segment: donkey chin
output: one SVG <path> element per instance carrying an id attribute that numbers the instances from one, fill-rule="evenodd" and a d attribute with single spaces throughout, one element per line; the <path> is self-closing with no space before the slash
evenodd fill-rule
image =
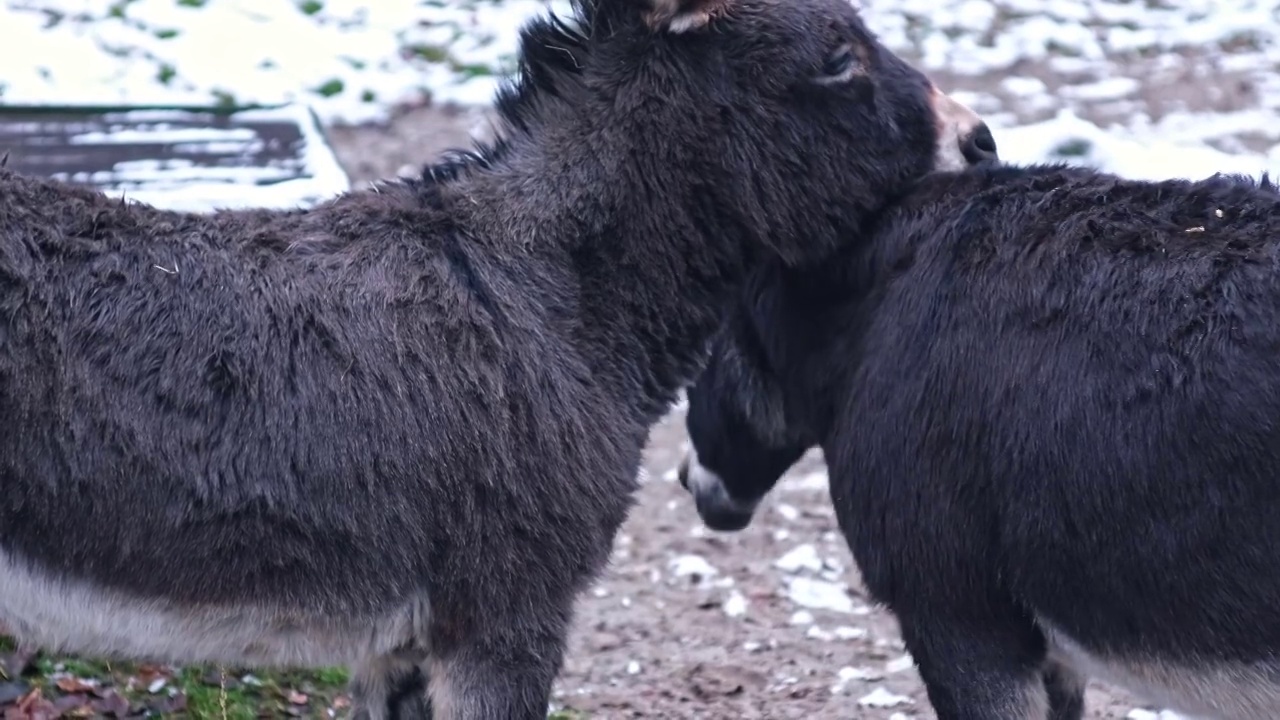
<path id="1" fill-rule="evenodd" d="M 681 485 L 692 494 L 698 514 L 708 528 L 722 532 L 735 532 L 746 528 L 750 523 L 759 504 L 759 500 L 749 501 L 734 498 L 719 475 L 702 465 L 698 460 L 696 450 L 691 448 L 680 464 L 677 474 Z"/>

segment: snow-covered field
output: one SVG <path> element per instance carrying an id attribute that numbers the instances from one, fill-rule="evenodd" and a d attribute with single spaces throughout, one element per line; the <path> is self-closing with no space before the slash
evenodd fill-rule
<path id="1" fill-rule="evenodd" d="M 1092 164 L 1136 177 L 1201 176 L 1220 171 L 1256 173 L 1280 168 L 1280 41 L 1280 0 L 1076 0 L 1051 4 L 1042 0 L 859 0 L 870 24 L 888 44 L 933 73 L 945 73 L 958 85 L 990 86 L 961 94 L 993 123 L 1005 158 L 1026 161 L 1059 158 Z M 36 0 L 5 0 L 0 22 L 0 103 L 91 102 L 174 103 L 308 101 L 326 123 L 379 120 L 398 104 L 433 97 L 438 103 L 487 104 L 501 75 L 510 69 L 520 24 L 534 13 L 568 8 L 562 0 Z M 1176 73 L 1194 61 L 1217 71 L 1185 79 L 1186 110 L 1175 102 L 1157 119 L 1142 110 L 1144 86 L 1155 73 Z M 1196 112 L 1197 98 L 1221 94 L 1226 79 L 1251 82 L 1252 105 L 1227 112 Z M 1059 80 L 1051 83 L 1023 72 L 1029 64 L 1044 67 Z M 1111 118 L 1103 127 L 1085 119 L 1093 114 Z M 1027 125 L 1028 112 L 1048 116 Z"/>

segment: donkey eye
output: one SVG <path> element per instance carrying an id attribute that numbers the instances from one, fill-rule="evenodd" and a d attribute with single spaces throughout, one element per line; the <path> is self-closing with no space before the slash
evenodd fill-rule
<path id="1" fill-rule="evenodd" d="M 835 84 L 848 82 L 858 75 L 863 74 L 863 68 L 851 45 L 845 44 L 832 53 L 823 64 L 820 75 L 816 80 L 822 84 Z"/>

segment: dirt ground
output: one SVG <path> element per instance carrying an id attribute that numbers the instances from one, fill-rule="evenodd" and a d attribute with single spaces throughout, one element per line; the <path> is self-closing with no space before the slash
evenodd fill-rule
<path id="1" fill-rule="evenodd" d="M 597 588 L 580 600 L 571 651 L 558 684 L 557 702 L 594 718 L 737 719 L 933 718 L 917 675 L 903 651 L 894 618 L 867 602 L 847 548 L 837 534 L 819 455 L 803 460 L 760 510 L 755 524 L 741 533 L 724 535 L 706 531 L 673 474 L 686 443 L 682 412 L 676 411 L 653 431 L 639 505 L 617 540 L 614 563 Z M 1232 51 L 1219 48 L 1152 57 L 1117 57 L 1085 71 L 1047 62 L 1019 64 L 1015 74 L 1043 82 L 1053 99 L 1072 84 L 1126 76 L 1142 80 L 1142 90 L 1124 99 L 1069 104 L 1081 117 L 1104 125 L 1144 111 L 1155 121 L 1169 111 L 1222 112 L 1257 107 L 1257 71 L 1223 71 L 1223 57 Z M 409 169 L 448 147 L 468 144 L 470 131 L 484 128 L 484 113 L 423 107 L 405 111 L 386 128 L 335 128 L 329 133 L 341 159 L 356 182 Z M 1048 117 L 1062 104 L 1018 95 L 998 78 L 934 73 L 940 86 L 973 101 L 980 111 L 1028 123 Z M 1095 682 L 1089 690 L 1088 718 L 1122 718 L 1145 704 L 1126 693 Z M 1252 145 L 1249 137 L 1226 138 L 1235 149 Z M 814 593 L 844 591 L 827 601 Z"/>

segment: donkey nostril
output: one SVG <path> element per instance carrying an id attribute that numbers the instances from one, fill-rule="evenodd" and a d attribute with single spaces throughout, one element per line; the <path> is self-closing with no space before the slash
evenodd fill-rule
<path id="1" fill-rule="evenodd" d="M 966 161 L 973 166 L 986 162 L 994 162 L 999 160 L 995 139 L 986 123 L 981 123 L 962 143 L 962 153 Z"/>

